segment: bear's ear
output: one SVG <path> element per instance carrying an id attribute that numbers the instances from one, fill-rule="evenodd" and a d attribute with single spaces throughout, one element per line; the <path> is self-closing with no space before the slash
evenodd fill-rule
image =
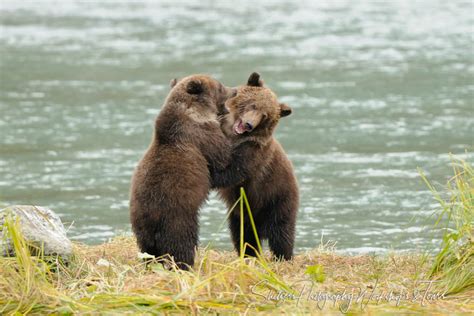
<path id="1" fill-rule="evenodd" d="M 198 94 L 202 93 L 204 89 L 202 84 L 201 81 L 197 80 L 193 80 L 189 81 L 186 87 L 186 89 L 187 93 L 195 95 Z"/>
<path id="2" fill-rule="evenodd" d="M 286 104 L 284 103 L 280 103 L 280 117 L 285 117 L 291 114 L 292 113 L 292 109 Z"/>
<path id="3" fill-rule="evenodd" d="M 170 83 L 170 87 L 172 88 L 178 83 L 178 79 L 176 78 L 175 78 L 171 80 Z"/>
<path id="4" fill-rule="evenodd" d="M 253 72 L 250 76 L 247 83 L 248 86 L 262 87 L 263 85 L 263 80 L 260 79 L 260 74 L 256 73 L 258 72 Z"/>

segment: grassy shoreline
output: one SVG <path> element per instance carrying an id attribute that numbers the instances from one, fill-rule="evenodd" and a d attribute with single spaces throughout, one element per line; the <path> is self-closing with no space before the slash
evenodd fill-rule
<path id="1" fill-rule="evenodd" d="M 2 228 L 13 241 L 16 257 L 0 257 L 0 314 L 109 314 L 195 314 L 200 313 L 223 314 L 342 314 L 391 314 L 395 313 L 416 314 L 466 314 L 474 312 L 474 239 L 473 235 L 474 205 L 474 173 L 472 167 L 464 161 L 453 159 L 454 176 L 448 180 L 445 190 L 440 194 L 422 174 L 423 178 L 440 205 L 434 226 L 444 232 L 439 253 L 392 253 L 385 255 L 364 255 L 354 256 L 337 254 L 334 249 L 326 244 L 316 249 L 298 254 L 291 261 L 281 262 L 271 261 L 269 252 L 256 259 L 241 258 L 234 252 L 200 248 L 192 271 L 167 270 L 159 262 L 147 266 L 139 256 L 135 239 L 131 237 L 117 237 L 104 244 L 93 246 L 74 243 L 74 255 L 66 264 L 56 257 L 31 256 L 31 247 L 21 235 L 18 222 L 8 221 Z M 241 214 L 246 210 L 251 218 L 250 208 L 243 191 L 239 201 Z"/>
<path id="2" fill-rule="evenodd" d="M 1 275 L 6 277 L 0 282 L 0 311 L 5 314 L 16 313 L 54 313 L 63 314 L 82 313 L 113 314 L 117 313 L 144 314 L 164 312 L 175 313 L 259 313 L 268 314 L 278 313 L 291 314 L 340 312 L 359 313 L 389 313 L 398 312 L 421 313 L 465 313 L 474 310 L 474 288 L 453 295 L 443 296 L 445 290 L 421 281 L 434 280 L 429 275 L 433 259 L 423 255 L 394 253 L 382 256 L 350 256 L 336 254 L 333 249 L 323 247 L 296 255 L 291 262 L 267 262 L 267 268 L 255 259 L 241 259 L 233 252 L 200 249 L 193 271 L 167 271 L 159 264 L 146 267 L 138 257 L 135 241 L 132 237 L 117 237 L 109 242 L 95 246 L 74 243 L 75 256 L 67 266 L 35 257 L 2 258 L 0 262 Z M 354 295 L 351 303 L 350 292 Z M 307 267 L 316 267 L 313 271 Z M 271 256 L 266 252 L 267 259 Z"/>

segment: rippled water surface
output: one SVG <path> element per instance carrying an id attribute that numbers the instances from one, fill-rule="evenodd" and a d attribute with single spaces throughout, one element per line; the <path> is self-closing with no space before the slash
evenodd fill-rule
<path id="1" fill-rule="evenodd" d="M 473 2 L 397 1 L 356 3 L 351 1 L 272 1 L 261 5 L 222 1 L 187 3 L 167 1 L 122 4 L 61 1 L 48 5 L 43 2 L 2 1 L 0 5 L 1 20 L 0 39 L 0 200 L 5 204 L 35 204 L 48 206 L 60 213 L 64 221 L 71 224 L 70 235 L 77 240 L 94 243 L 130 229 L 128 217 L 128 190 L 133 169 L 149 143 L 154 120 L 169 90 L 169 79 L 195 73 L 209 73 L 231 86 L 242 84 L 253 70 L 261 72 L 268 85 L 286 102 L 294 108 L 294 114 L 282 120 L 276 134 L 294 163 L 301 190 L 301 204 L 297 229 L 297 246 L 299 250 L 317 246 L 321 239 L 336 241 L 338 249 L 357 252 L 390 249 L 413 249 L 437 242 L 422 229 L 435 204 L 418 175 L 417 167 L 423 168 L 432 180 L 444 183 L 450 173 L 448 152 L 456 153 L 473 162 L 474 108 Z M 218 228 L 225 218 L 225 208 L 213 193 L 201 213 L 201 242 L 206 243 L 213 239 L 218 247 L 230 248 L 227 230 Z"/>

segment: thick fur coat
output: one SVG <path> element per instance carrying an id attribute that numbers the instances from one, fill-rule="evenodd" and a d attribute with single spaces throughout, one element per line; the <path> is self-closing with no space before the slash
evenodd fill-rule
<path id="1" fill-rule="evenodd" d="M 130 205 L 130 213 L 132 228 L 141 251 L 158 257 L 166 255 L 173 257 L 179 268 L 186 269 L 194 264 L 195 250 L 198 243 L 198 210 L 207 197 L 211 186 L 211 173 L 226 167 L 230 157 L 231 147 L 228 139 L 223 133 L 217 118 L 224 110 L 224 104 L 227 99 L 235 95 L 235 90 L 224 86 L 213 78 L 202 75 L 194 75 L 172 83 L 172 88 L 156 120 L 153 138 L 149 147 L 137 166 L 132 179 Z"/>
<path id="2" fill-rule="evenodd" d="M 282 147 L 272 135 L 280 119 L 291 114 L 292 109 L 288 105 L 278 102 L 276 95 L 265 86 L 257 73 L 252 73 L 246 86 L 241 86 L 238 90 L 237 96 L 228 100 L 225 105 L 230 113 L 225 116 L 222 122 L 222 129 L 233 143 L 233 151 L 230 166 L 224 170 L 215 174 L 213 178 L 213 185 L 220 188 L 219 192 L 229 208 L 236 202 L 240 195 L 240 187 L 244 188 L 247 195 L 258 232 L 259 239 L 268 239 L 270 249 L 276 258 L 288 260 L 292 258 L 295 238 L 295 226 L 298 209 L 299 199 L 297 182 L 292 165 Z M 244 216 L 244 242 L 248 243 L 245 255 L 256 256 L 257 242 L 251 227 L 248 216 Z M 234 246 L 240 252 L 240 210 L 235 209 L 229 217 L 229 225 Z"/>

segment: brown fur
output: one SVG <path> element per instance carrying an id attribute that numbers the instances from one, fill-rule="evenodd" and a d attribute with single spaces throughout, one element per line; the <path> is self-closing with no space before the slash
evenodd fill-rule
<path id="1" fill-rule="evenodd" d="M 171 83 L 172 88 L 155 123 L 155 130 L 151 144 L 138 165 L 132 178 L 130 208 L 130 214 L 133 232 L 135 233 L 140 250 L 158 257 L 168 255 L 172 256 L 180 268 L 185 269 L 194 264 L 195 248 L 198 242 L 198 210 L 207 197 L 211 186 L 210 173 L 225 167 L 230 157 L 230 143 L 222 132 L 217 116 L 224 111 L 224 104 L 227 99 L 235 94 L 235 90 L 225 87 L 216 80 L 204 75 L 195 75 L 184 78 L 180 81 L 174 80 Z"/>
<path id="2" fill-rule="evenodd" d="M 299 200 L 297 183 L 292 166 L 282 147 L 272 135 L 280 118 L 291 114 L 291 109 L 285 104 L 279 103 L 275 94 L 269 89 L 263 86 L 258 74 L 254 73 L 250 77 L 247 85 L 239 88 L 237 96 L 228 100 L 226 106 L 230 113 L 223 118 L 222 125 L 223 130 L 232 141 L 234 148 L 230 166 L 222 172 L 216 173 L 213 179 L 213 185 L 220 188 L 219 193 L 230 208 L 240 196 L 240 187 L 244 188 L 247 195 L 260 239 L 268 239 L 270 248 L 276 258 L 291 259 L 293 253 L 295 233 L 295 225 Z M 232 240 L 237 251 L 240 247 L 240 210 L 234 210 L 229 218 L 229 224 L 232 236 Z M 248 218 L 244 217 L 244 241 L 257 250 L 257 244 Z M 245 254 L 254 256 L 255 252 L 248 246 Z M 249 124 L 243 133 L 242 129 L 247 123 Z"/>

